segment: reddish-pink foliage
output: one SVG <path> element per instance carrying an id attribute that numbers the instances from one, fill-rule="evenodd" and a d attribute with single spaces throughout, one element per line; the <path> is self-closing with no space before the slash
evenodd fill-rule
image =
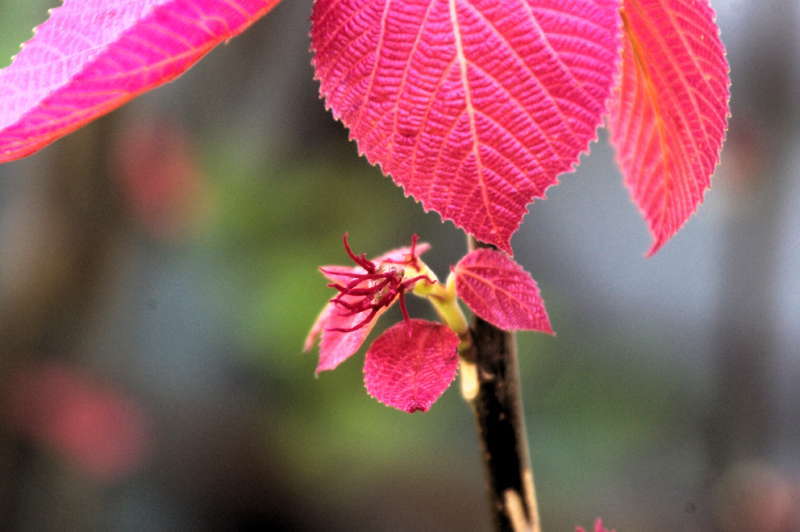
<path id="1" fill-rule="evenodd" d="M 405 272 L 406 267 L 421 272 L 416 251 L 417 234 L 412 237 L 412 243 L 404 259 L 400 260 L 384 259 L 380 264 L 367 259 L 365 254 L 356 255 L 350 247 L 346 233 L 343 242 L 347 254 L 362 271 L 357 270 L 345 271 L 337 267 L 327 272 L 323 267 L 322 272 L 334 281 L 329 285 L 340 293 L 330 301 L 345 311 L 345 315 L 362 317 L 359 321 L 344 327 L 332 327 L 328 330 L 343 332 L 351 332 L 363 327 L 395 302 L 399 301 L 404 319 L 410 319 L 404 300 L 404 293 L 422 279 L 427 279 L 432 282 L 428 277 L 422 274 L 407 278 Z"/>
<path id="2" fill-rule="evenodd" d="M 354 312 L 345 305 L 334 303 L 336 299 L 348 305 L 356 305 L 363 300 L 364 295 L 354 295 L 341 293 L 326 304 L 315 321 L 305 341 L 304 350 L 308 351 L 312 349 L 320 337 L 320 354 L 316 372 L 332 370 L 351 356 L 359 349 L 384 311 L 401 297 L 401 292 L 395 292 L 393 296 L 375 309 L 367 308 Z M 357 257 L 384 271 L 390 271 L 418 257 L 431 248 L 427 243 L 419 243 L 412 247 L 404 247 L 390 251 L 370 261 L 363 256 Z M 352 274 L 361 275 L 368 274 L 367 269 L 362 266 L 349 267 L 343 266 L 326 266 L 320 270 L 332 283 L 344 286 L 353 281 Z M 362 279 L 352 288 L 370 290 L 372 297 L 377 296 L 381 298 L 384 294 L 377 294 L 374 290 L 381 280 L 375 279 Z"/>
<path id="3" fill-rule="evenodd" d="M 440 0 L 316 0 L 311 18 L 315 71 L 328 106 L 349 128 L 361 151 L 427 208 L 479 238 L 511 252 L 510 241 L 533 199 L 543 196 L 560 174 L 573 168 L 596 134 L 617 67 L 621 35 L 624 41 L 621 79 L 614 96 L 609 123 L 625 180 L 654 237 L 651 255 L 682 226 L 700 203 L 718 159 L 728 119 L 729 70 L 709 0 Z M 174 79 L 221 42 L 235 36 L 275 6 L 281 0 L 64 0 L 8 67 L 0 71 L 0 163 L 28 155 L 145 91 Z"/>
<path id="4" fill-rule="evenodd" d="M 312 43 L 315 71 L 327 104 L 349 129 L 368 160 L 377 164 L 420 203 L 478 238 L 511 252 L 510 241 L 534 197 L 542 197 L 560 173 L 572 169 L 597 133 L 615 74 L 619 43 L 618 18 L 619 0 L 443 0 L 316 0 L 312 16 Z"/>
<path id="5" fill-rule="evenodd" d="M 602 519 L 598 518 L 595 522 L 593 532 L 617 532 L 613 530 L 606 529 L 603 525 Z M 585 529 L 581 527 L 577 527 L 575 532 L 585 532 Z"/>
<path id="6" fill-rule="evenodd" d="M 384 332 L 370 347 L 366 355 L 364 367 L 364 383 L 369 394 L 382 403 L 406 412 L 427 411 L 449 386 L 457 374 L 458 362 L 457 349 L 459 341 L 458 336 L 445 325 L 416 319 L 398 323 Z"/>
<path id="7" fill-rule="evenodd" d="M 505 330 L 532 330 L 554 334 L 536 281 L 517 263 L 502 252 L 482 247 L 471 252 L 460 260 L 453 270 L 456 276 L 456 287 L 458 295 L 476 315 L 498 327 Z"/>
<path id="8" fill-rule="evenodd" d="M 624 48 L 621 81 L 614 97 L 609 124 L 612 140 L 617 150 L 617 158 L 632 197 L 646 219 L 654 240 L 649 254 L 655 253 L 686 221 L 696 209 L 710 185 L 710 177 L 718 162 L 729 113 L 729 68 L 713 12 L 708 0 L 665 0 L 661 1 L 623 0 Z"/>
<path id="9" fill-rule="evenodd" d="M 9 386 L 11 396 L 8 402 L 12 424 L 25 434 L 89 474 L 104 479 L 112 479 L 130 472 L 141 464 L 150 442 L 150 436 L 144 416 L 139 408 L 119 392 L 72 368 L 54 363 L 30 368 L 14 375 Z"/>
<path id="10" fill-rule="evenodd" d="M 132 1 L 84 0 L 64 0 L 63 6 L 53 10 L 50 19 L 38 28 L 34 37 L 26 43 L 11 65 L 0 72 L 0 162 L 10 161 L 30 154 L 144 92 L 171 80 L 183 73 L 218 44 L 237 35 L 275 6 L 281 0 L 142 0 Z"/>

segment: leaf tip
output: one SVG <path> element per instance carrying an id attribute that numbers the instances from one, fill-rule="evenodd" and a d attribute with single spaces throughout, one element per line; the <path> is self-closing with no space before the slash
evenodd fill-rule
<path id="1" fill-rule="evenodd" d="M 730 115 L 730 70 L 715 13 L 708 0 L 696 1 L 693 9 L 682 5 L 682 0 L 670 0 L 651 4 L 630 2 L 638 7 L 622 11 L 624 34 L 623 63 L 608 123 L 612 142 L 617 152 L 617 160 L 632 198 L 646 221 L 654 240 L 646 256 L 652 256 L 681 229 L 703 201 L 711 183 L 711 177 L 718 166 Z M 681 24 L 668 12 L 675 6 L 682 6 L 685 21 Z M 665 42 L 654 34 L 676 34 L 675 42 Z M 685 38 L 688 32 L 693 34 L 693 38 Z"/>
<path id="2" fill-rule="evenodd" d="M 666 242 L 666 240 L 662 238 L 655 238 L 651 246 L 648 251 L 644 254 L 644 258 L 648 259 L 652 257 L 663 247 Z"/>

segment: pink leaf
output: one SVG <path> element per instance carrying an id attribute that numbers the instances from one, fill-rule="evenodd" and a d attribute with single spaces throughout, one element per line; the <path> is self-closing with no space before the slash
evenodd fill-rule
<path id="1" fill-rule="evenodd" d="M 461 259 L 454 269 L 456 277 L 456 288 L 458 295 L 476 315 L 498 327 L 505 330 L 532 330 L 554 334 L 536 281 L 519 264 L 501 252 L 485 248 L 480 248 L 473 251 Z"/>
<path id="2" fill-rule="evenodd" d="M 370 311 L 365 311 L 350 315 L 340 307 L 328 302 L 329 314 L 325 322 L 320 343 L 319 361 L 315 373 L 332 370 L 358 351 L 385 309 L 378 311 L 364 326 L 352 331 L 330 330 L 334 329 L 350 329 L 368 317 Z"/>
<path id="3" fill-rule="evenodd" d="M 362 328 L 347 332 L 330 329 L 350 329 L 369 316 L 369 311 L 361 312 L 352 315 L 341 307 L 329 302 L 325 306 L 316 319 L 304 342 L 304 351 L 310 351 L 321 336 L 319 359 L 316 372 L 332 370 L 357 352 L 371 331 L 377 321 L 386 309 L 381 310 Z M 352 279 L 347 275 L 355 272 L 364 273 L 364 269 L 360 267 L 334 266 L 324 266 L 320 270 L 332 283 L 347 283 Z M 379 266 L 407 261 L 413 249 L 407 246 L 388 251 L 371 261 Z M 415 257 L 419 257 L 430 249 L 430 244 L 421 241 L 414 248 Z M 345 295 L 345 302 L 351 302 L 355 299 Z"/>
<path id="4" fill-rule="evenodd" d="M 312 16 L 312 44 L 316 74 L 328 106 L 347 127 L 363 153 L 429 210 L 433 210 L 480 239 L 511 252 L 510 241 L 533 198 L 543 197 L 547 188 L 556 183 L 558 174 L 571 169 L 596 135 L 613 80 L 618 50 L 618 0 L 440 0 L 316 0 Z"/>
<path id="5" fill-rule="evenodd" d="M 729 114 L 729 69 L 713 11 L 707 0 L 666 0 L 660 1 L 624 0 L 623 17 L 625 35 L 622 76 L 613 101 L 609 123 L 612 141 L 617 150 L 617 158 L 632 196 L 647 222 L 654 240 L 648 255 L 655 253 L 686 221 L 696 209 L 710 185 L 710 177 L 717 165 Z"/>
<path id="6" fill-rule="evenodd" d="M 147 91 L 179 76 L 218 44 L 238 34 L 276 5 L 280 0 L 64 0 L 63 6 L 53 9 L 50 19 L 38 28 L 33 38 L 26 43 L 11 65 L 0 72 L 0 163 L 26 156 Z"/>
<path id="7" fill-rule="evenodd" d="M 329 302 L 322 309 L 315 320 L 304 342 L 303 350 L 307 352 L 313 349 L 327 324 L 334 306 Z"/>
<path id="8" fill-rule="evenodd" d="M 445 325 L 412 318 L 408 323 L 403 321 L 386 330 L 370 347 L 366 355 L 364 367 L 365 386 L 369 394 L 382 403 L 406 412 L 427 411 L 452 382 L 457 372 L 458 363 L 457 348 L 459 341 L 458 336 Z"/>

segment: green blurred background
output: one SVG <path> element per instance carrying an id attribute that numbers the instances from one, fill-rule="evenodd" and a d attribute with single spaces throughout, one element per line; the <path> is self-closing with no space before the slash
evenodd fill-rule
<path id="1" fill-rule="evenodd" d="M 442 277 L 465 251 L 464 234 L 422 209 L 362 158 L 318 99 L 308 51 L 309 0 L 286 1 L 244 35 L 215 51 L 183 77 L 23 161 L 0 167 L 0 530 L 29 531 L 323 530 L 436 531 L 491 529 L 471 414 L 453 386 L 428 414 L 407 415 L 383 407 L 363 392 L 360 354 L 334 372 L 314 378 L 315 354 L 300 353 L 304 336 L 330 292 L 316 267 L 346 262 L 340 236 L 347 230 L 356 249 L 374 255 L 406 243 L 414 232 L 434 246 L 425 259 Z M 513 242 L 517 259 L 538 278 L 558 337 L 519 334 L 527 422 L 545 530 L 569 530 L 600 517 L 619 531 L 698 531 L 797 532 L 800 528 L 800 359 L 800 182 L 797 178 L 800 71 L 797 0 L 716 1 L 734 76 L 733 120 L 714 188 L 697 215 L 655 258 L 643 259 L 649 237 L 622 185 L 604 134 L 580 167 L 533 207 Z M 0 57 L 10 56 L 55 2 L 43 0 L 0 0 Z M 429 310 L 413 302 L 412 313 L 424 317 Z"/>

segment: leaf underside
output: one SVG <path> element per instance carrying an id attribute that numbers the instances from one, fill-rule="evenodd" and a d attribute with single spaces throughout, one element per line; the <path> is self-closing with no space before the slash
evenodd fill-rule
<path id="1" fill-rule="evenodd" d="M 624 47 L 621 79 L 612 102 L 609 124 L 612 142 L 617 150 L 617 158 L 633 200 L 647 221 L 653 240 L 649 255 L 653 254 L 680 229 L 702 201 L 719 158 L 729 115 L 729 68 L 713 11 L 707 0 L 623 0 Z"/>
<path id="2" fill-rule="evenodd" d="M 457 372 L 458 364 L 457 348 L 459 341 L 458 336 L 445 325 L 412 318 L 408 323 L 403 321 L 388 329 L 372 343 L 366 354 L 364 368 L 364 383 L 369 394 L 382 403 L 406 412 L 427 411 L 453 381 Z"/>
<path id="3" fill-rule="evenodd" d="M 217 45 L 237 35 L 275 6 L 280 0 L 64 0 L 63 6 L 51 10 L 50 19 L 38 27 L 33 38 L 26 43 L 10 66 L 0 71 L 0 163 L 24 157 L 147 91 L 179 76 Z"/>
<path id="4" fill-rule="evenodd" d="M 547 188 L 557 182 L 557 175 L 572 169 L 595 136 L 613 83 L 618 49 L 618 0 L 315 0 L 312 16 L 313 61 L 321 93 L 336 118 L 341 119 L 369 161 L 378 165 L 428 210 L 433 210 L 481 240 L 511 251 L 510 240 L 535 197 L 543 197 Z"/>
<path id="5" fill-rule="evenodd" d="M 532 330 L 554 334 L 537 284 L 530 274 L 512 259 L 501 252 L 481 247 L 471 252 L 460 260 L 453 270 L 456 276 L 456 288 L 458 296 L 465 302 L 476 315 L 499 328 L 506 330 Z"/>

